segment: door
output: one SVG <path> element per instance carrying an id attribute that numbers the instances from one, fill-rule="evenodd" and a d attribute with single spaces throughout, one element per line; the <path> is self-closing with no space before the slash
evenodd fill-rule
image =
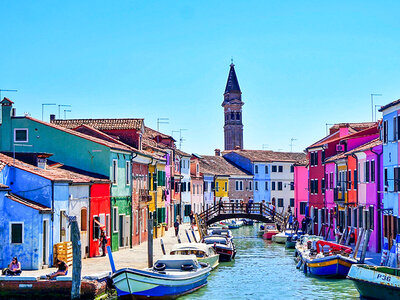
<path id="1" fill-rule="evenodd" d="M 43 260 L 42 261 L 43 265 L 47 265 L 48 263 L 48 220 L 43 220 L 43 243 L 42 256 Z"/>
<path id="2" fill-rule="evenodd" d="M 119 247 L 124 247 L 124 215 L 119 215 Z"/>
<path id="3" fill-rule="evenodd" d="M 64 242 L 67 241 L 67 222 L 65 214 L 65 211 L 61 210 L 60 213 L 60 242 Z"/>

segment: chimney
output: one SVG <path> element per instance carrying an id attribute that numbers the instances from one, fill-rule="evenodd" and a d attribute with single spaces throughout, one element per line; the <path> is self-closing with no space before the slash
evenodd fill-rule
<path id="1" fill-rule="evenodd" d="M 14 117 L 16 116 L 16 108 L 12 108 L 11 116 Z"/>
<path id="2" fill-rule="evenodd" d="M 215 149 L 215 156 L 220 156 L 221 155 L 220 150 L 221 149 Z"/>
<path id="3" fill-rule="evenodd" d="M 46 169 L 47 165 L 47 158 L 44 156 L 39 155 L 38 157 L 37 155 L 37 167 L 41 168 L 42 169 Z"/>
<path id="4" fill-rule="evenodd" d="M 50 122 L 54 121 L 56 116 L 54 115 L 56 114 L 50 114 Z"/>

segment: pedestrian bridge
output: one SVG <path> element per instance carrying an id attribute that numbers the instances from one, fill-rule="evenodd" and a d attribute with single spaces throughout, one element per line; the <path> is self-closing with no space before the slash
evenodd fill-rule
<path id="1" fill-rule="evenodd" d="M 256 220 L 267 223 L 276 223 L 282 225 L 284 224 L 286 220 L 284 216 L 278 213 L 270 208 L 265 204 L 261 203 L 252 203 L 251 206 L 245 205 L 239 205 L 235 203 L 225 203 L 223 204 L 217 204 L 209 208 L 201 213 L 197 215 L 197 222 L 204 226 L 204 225 L 208 226 L 211 224 L 221 221 L 229 219 L 249 219 Z"/>

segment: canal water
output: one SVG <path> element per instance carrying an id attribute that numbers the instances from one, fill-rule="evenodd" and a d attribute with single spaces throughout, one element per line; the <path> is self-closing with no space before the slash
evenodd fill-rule
<path id="1" fill-rule="evenodd" d="M 351 280 L 342 279 L 323 279 L 307 276 L 296 268 L 296 264 L 293 258 L 294 250 L 287 250 L 284 246 L 267 241 L 257 237 L 258 223 L 254 226 L 246 226 L 232 230 L 237 251 L 236 259 L 232 262 L 220 264 L 217 269 L 213 271 L 209 277 L 207 285 L 194 293 L 178 299 L 205 299 L 209 300 L 220 299 L 341 299 L 358 299 L 359 295 Z"/>

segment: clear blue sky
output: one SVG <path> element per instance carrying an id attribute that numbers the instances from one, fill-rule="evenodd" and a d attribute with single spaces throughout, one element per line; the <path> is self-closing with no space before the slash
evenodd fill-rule
<path id="1" fill-rule="evenodd" d="M 325 135 L 325 123 L 371 121 L 370 93 L 383 93 L 375 99 L 378 105 L 400 98 L 400 1 L 394 1 L 126 1 L 4 1 L 0 1 L 0 89 L 18 89 L 17 93 L 1 93 L 14 100 L 18 115 L 28 111 L 34 117 L 41 118 L 41 103 L 72 104 L 72 112 L 66 115 L 70 118 L 144 117 L 146 125 L 155 128 L 157 117 L 168 117 L 171 123 L 160 127 L 166 133 L 185 127 L 183 151 L 210 154 L 216 148 L 223 148 L 223 111 L 221 105 L 231 57 L 233 56 L 244 102 L 244 146 L 249 149 L 261 149 L 263 144 L 273 150 L 289 150 L 290 138 L 296 138 L 294 150 L 299 151 Z M 56 108 L 46 108 L 46 114 L 58 112 Z"/>

